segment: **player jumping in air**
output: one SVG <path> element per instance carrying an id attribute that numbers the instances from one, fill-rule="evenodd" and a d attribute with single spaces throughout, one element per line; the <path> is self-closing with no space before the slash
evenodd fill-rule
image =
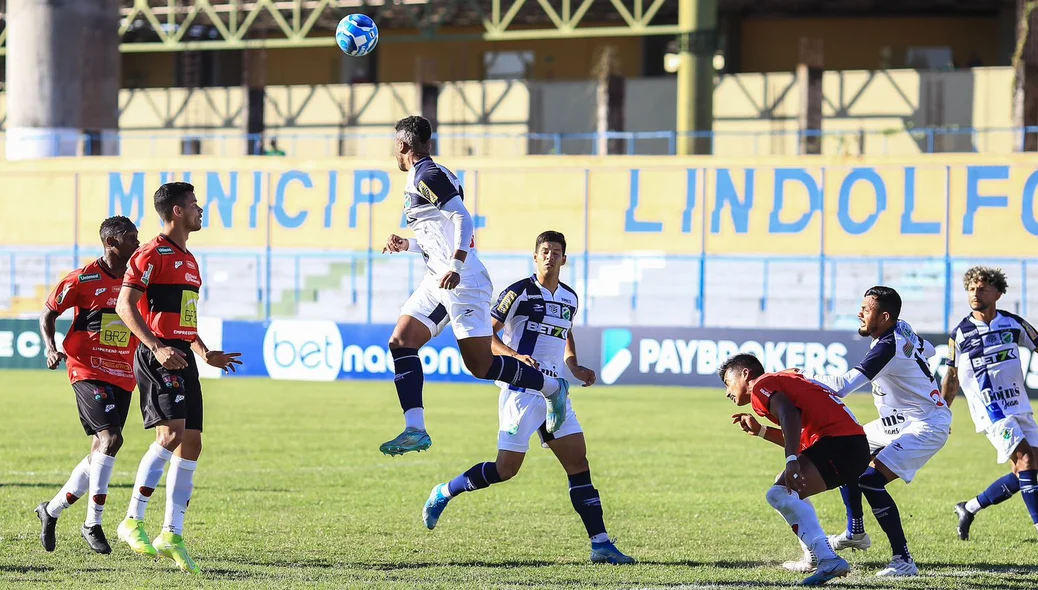
<path id="1" fill-rule="evenodd" d="M 118 314 L 140 342 L 136 352 L 134 368 L 140 394 L 144 427 L 155 429 L 156 439 L 140 462 L 126 519 L 119 526 L 117 535 L 137 553 L 169 557 L 184 571 L 198 574 L 199 568 L 187 552 L 182 535 L 185 514 L 193 492 L 193 479 L 202 445 L 203 405 L 198 369 L 193 351 L 212 366 L 233 371 L 239 354 L 208 350 L 198 335 L 197 303 L 202 279 L 195 258 L 185 247 L 189 234 L 202 228 L 202 208 L 198 206 L 193 186 L 182 181 L 163 184 L 154 194 L 154 206 L 164 223 L 162 233 L 139 249 L 130 260 L 117 305 Z M 163 531 L 153 545 L 144 529 L 145 509 L 168 461 L 170 466 L 166 482 L 166 509 Z"/>
<path id="2" fill-rule="evenodd" d="M 546 401 L 543 395 L 500 381 L 498 453 L 496 461 L 477 464 L 451 481 L 434 487 L 423 509 L 423 520 L 428 529 L 433 529 L 449 501 L 463 492 L 478 490 L 510 479 L 518 473 L 529 447 L 529 440 L 536 431 L 543 446 L 551 449 L 567 472 L 572 505 L 582 520 L 591 541 L 591 561 L 597 563 L 630 564 L 636 561 L 617 550 L 607 534 L 598 490 L 593 486 L 586 451 L 585 439 L 570 402 L 566 402 L 564 422 L 552 435 L 545 426 Z M 493 336 L 494 353 L 514 358 L 548 376 L 557 377 L 564 366 L 587 387 L 596 381 L 595 372 L 578 364 L 572 328 L 578 305 L 577 295 L 571 288 L 559 281 L 559 272 L 566 261 L 564 236 L 560 232 L 548 231 L 537 236 L 534 255 L 536 274 L 516 282 L 503 291 L 492 311 L 494 334 L 503 330 L 503 340 Z"/>
<path id="3" fill-rule="evenodd" d="M 400 316 L 389 342 L 395 368 L 395 384 L 405 420 L 405 430 L 395 438 L 382 444 L 379 449 L 386 454 L 395 455 L 428 449 L 432 443 L 425 425 L 422 395 L 424 376 L 418 350 L 450 323 L 466 366 L 474 376 L 491 381 L 501 381 L 539 393 L 548 400 L 546 426 L 549 433 L 555 433 L 565 422 L 569 384 L 565 379 L 547 376 L 512 357 L 493 354 L 490 312 L 493 290 L 490 275 L 473 251 L 473 221 L 463 202 L 463 190 L 456 176 L 430 158 L 431 124 L 420 116 L 411 116 L 396 122 L 396 158 L 399 169 L 408 173 L 404 209 L 408 226 L 416 236 L 411 240 L 391 234 L 383 251 L 420 253 L 426 261 L 427 273 L 422 282 L 402 307 Z"/>
<path id="4" fill-rule="evenodd" d="M 878 572 L 878 576 L 918 576 L 918 569 L 909 552 L 898 508 L 885 486 L 899 477 L 909 484 L 917 473 L 948 441 L 952 418 L 950 410 L 938 390 L 938 384 L 929 369 L 927 359 L 934 354 L 934 347 L 915 333 L 909 324 L 899 319 L 902 303 L 899 293 L 888 287 L 876 286 L 865 292 L 859 316 L 859 335 L 872 337 L 871 348 L 858 365 L 842 376 L 812 375 L 807 376 L 828 386 L 841 398 L 871 382 L 879 418 L 864 426 L 874 460 L 857 481 L 840 486 L 847 512 L 847 530 L 828 539 L 835 550 L 850 548 L 864 550 L 871 546 L 871 540 L 865 531 L 862 495 L 867 499 L 875 517 L 888 538 L 893 552 L 893 558 L 889 565 Z M 801 562 L 787 562 L 784 566 L 794 571 L 811 571 L 818 563 L 807 549 Z"/>
<path id="5" fill-rule="evenodd" d="M 746 432 L 785 448 L 786 467 L 766 494 L 767 502 L 780 513 L 798 537 L 818 558 L 816 571 L 803 581 L 802 585 L 819 585 L 850 572 L 850 565 L 835 553 L 819 522 L 809 497 L 839 486 L 856 482 L 869 464 L 869 444 L 864 431 L 851 412 L 831 390 L 800 375 L 785 373 L 764 374 L 764 367 L 754 355 L 738 353 L 724 362 L 718 372 L 726 387 L 726 396 L 739 406 L 750 404 L 757 414 L 780 426 L 780 429 L 764 427 L 748 413 L 733 414 L 733 421 Z"/>
<path id="6" fill-rule="evenodd" d="M 122 433 L 128 414 L 135 382 L 132 366 L 136 340 L 116 313 L 115 307 L 128 261 L 139 245 L 137 228 L 128 218 L 118 216 L 106 219 L 99 228 L 104 252 L 100 258 L 69 274 L 52 290 L 40 319 L 41 334 L 45 343 L 48 369 L 54 370 L 65 360 L 83 428 L 91 439 L 91 452 L 78 464 L 65 484 L 50 502 L 43 502 L 35 509 L 42 525 L 41 540 L 46 551 L 54 551 L 56 543 L 55 527 L 61 512 L 89 492 L 87 516 L 81 532 L 91 549 L 102 554 L 110 553 L 111 549 L 101 525 L 109 484 L 117 454 L 123 442 Z M 63 342 L 64 353 L 59 351 L 55 342 L 55 324 L 57 317 L 70 308 L 75 310 L 72 325 Z"/>
<path id="7" fill-rule="evenodd" d="M 950 405 L 961 387 L 977 432 L 984 432 L 996 449 L 998 463 L 1011 462 L 1011 472 L 995 481 L 983 492 L 969 501 L 959 503 L 954 507 L 958 517 L 957 531 L 960 539 L 968 540 L 972 523 L 980 510 L 1005 501 L 1019 491 L 1034 524 L 1038 527 L 1038 430 L 1025 386 L 1025 378 L 1018 352 L 1018 345 L 1033 351 L 1038 347 L 1038 333 L 1032 325 L 1019 316 L 996 308 L 997 301 L 1007 290 L 1006 277 L 1000 269 L 977 266 L 965 272 L 964 281 L 972 313 L 964 318 L 954 330 L 950 337 L 948 368 L 942 384 L 944 397 Z"/>

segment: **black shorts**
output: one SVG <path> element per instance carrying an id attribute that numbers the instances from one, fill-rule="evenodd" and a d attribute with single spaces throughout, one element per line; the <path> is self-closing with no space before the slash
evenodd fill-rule
<path id="1" fill-rule="evenodd" d="M 185 354 L 188 365 L 186 369 L 170 370 L 162 367 L 150 350 L 142 344 L 138 347 L 135 357 L 134 370 L 137 379 L 144 427 L 152 428 L 162 421 L 184 419 L 186 429 L 202 431 L 203 419 L 202 395 L 196 358 L 186 341 L 161 339 L 164 344 L 176 348 Z"/>
<path id="2" fill-rule="evenodd" d="M 850 436 L 824 437 L 815 442 L 812 446 L 802 451 L 801 455 L 806 456 L 815 466 L 829 490 L 851 482 L 856 482 L 860 476 L 867 468 L 871 460 L 870 449 L 867 439 L 865 435 L 852 435 Z"/>
<path id="3" fill-rule="evenodd" d="M 121 431 L 127 419 L 132 396 L 131 392 L 102 381 L 90 379 L 73 383 L 72 387 L 75 392 L 80 419 L 86 434 L 92 436 L 99 432 L 108 430 L 115 431 Z"/>

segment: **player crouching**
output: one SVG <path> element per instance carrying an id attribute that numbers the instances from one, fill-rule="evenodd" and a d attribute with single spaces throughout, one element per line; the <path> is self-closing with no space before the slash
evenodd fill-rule
<path id="1" fill-rule="evenodd" d="M 746 432 L 785 448 L 786 467 L 766 494 L 767 502 L 780 513 L 801 541 L 819 559 L 816 571 L 803 581 L 802 585 L 819 585 L 850 572 L 850 565 L 835 553 L 819 522 L 809 497 L 857 480 L 870 463 L 869 446 L 864 430 L 847 407 L 830 390 L 797 374 L 782 373 L 766 374 L 760 361 L 751 354 L 737 354 L 723 363 L 718 373 L 726 387 L 726 396 L 739 406 L 750 404 L 757 414 L 780 426 L 781 430 L 762 426 L 751 415 L 743 413 L 733 415 L 733 420 Z"/>

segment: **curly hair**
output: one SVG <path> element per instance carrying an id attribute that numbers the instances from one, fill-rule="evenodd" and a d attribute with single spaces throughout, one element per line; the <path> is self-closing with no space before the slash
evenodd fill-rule
<path id="1" fill-rule="evenodd" d="M 107 242 L 107 239 L 128 231 L 136 231 L 136 226 L 131 220 L 124 216 L 113 216 L 104 220 L 100 226 L 99 230 L 99 234 L 103 242 Z"/>
<path id="2" fill-rule="evenodd" d="M 983 282 L 997 289 L 1001 294 L 1005 294 L 1008 288 L 1007 281 L 1005 274 L 1001 268 L 995 268 L 984 266 L 975 266 L 966 271 L 963 278 L 964 289 L 968 290 L 971 284 L 975 282 Z"/>

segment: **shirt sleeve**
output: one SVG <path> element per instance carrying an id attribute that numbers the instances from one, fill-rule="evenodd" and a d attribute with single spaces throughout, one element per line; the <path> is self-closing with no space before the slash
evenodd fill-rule
<path id="1" fill-rule="evenodd" d="M 869 381 L 874 380 L 880 372 L 894 357 L 896 353 L 896 345 L 893 337 L 884 337 L 879 340 L 869 351 L 862 360 L 855 368 L 866 377 Z"/>
<path id="2" fill-rule="evenodd" d="M 522 291 L 519 287 L 519 283 L 515 283 L 502 291 L 491 311 L 491 316 L 498 321 L 505 322 L 510 315 Z"/>
<path id="3" fill-rule="evenodd" d="M 859 389 L 870 381 L 859 369 L 855 368 L 841 376 L 819 375 L 813 375 L 808 378 L 822 384 L 831 389 L 840 397 L 844 397 L 848 394 Z"/>
<path id="4" fill-rule="evenodd" d="M 1021 331 L 1018 340 L 1018 344 L 1027 348 L 1033 352 L 1038 346 L 1038 331 L 1026 320 L 1022 318 L 1019 318 L 1019 322 L 1021 326 Z"/>
<path id="5" fill-rule="evenodd" d="M 948 351 L 947 366 L 955 368 L 956 364 L 956 360 L 958 355 L 957 344 L 954 334 L 949 338 L 948 347 Z"/>
<path id="6" fill-rule="evenodd" d="M 59 282 L 55 287 L 50 294 L 45 303 L 46 307 L 53 312 L 60 314 L 69 309 L 75 306 L 77 293 L 76 288 L 78 282 L 77 273 L 69 273 L 61 282 Z"/>
<path id="7" fill-rule="evenodd" d="M 444 205 L 451 201 L 460 194 L 458 187 L 453 183 L 446 173 L 437 166 L 431 166 L 417 174 L 414 181 L 415 187 L 424 199 L 438 208 L 443 209 Z"/>
<path id="8" fill-rule="evenodd" d="M 154 249 L 148 249 L 135 252 L 128 262 L 126 271 L 124 275 L 123 286 L 135 289 L 139 291 L 146 291 L 152 279 L 159 270 L 160 262 L 160 257 Z"/>

